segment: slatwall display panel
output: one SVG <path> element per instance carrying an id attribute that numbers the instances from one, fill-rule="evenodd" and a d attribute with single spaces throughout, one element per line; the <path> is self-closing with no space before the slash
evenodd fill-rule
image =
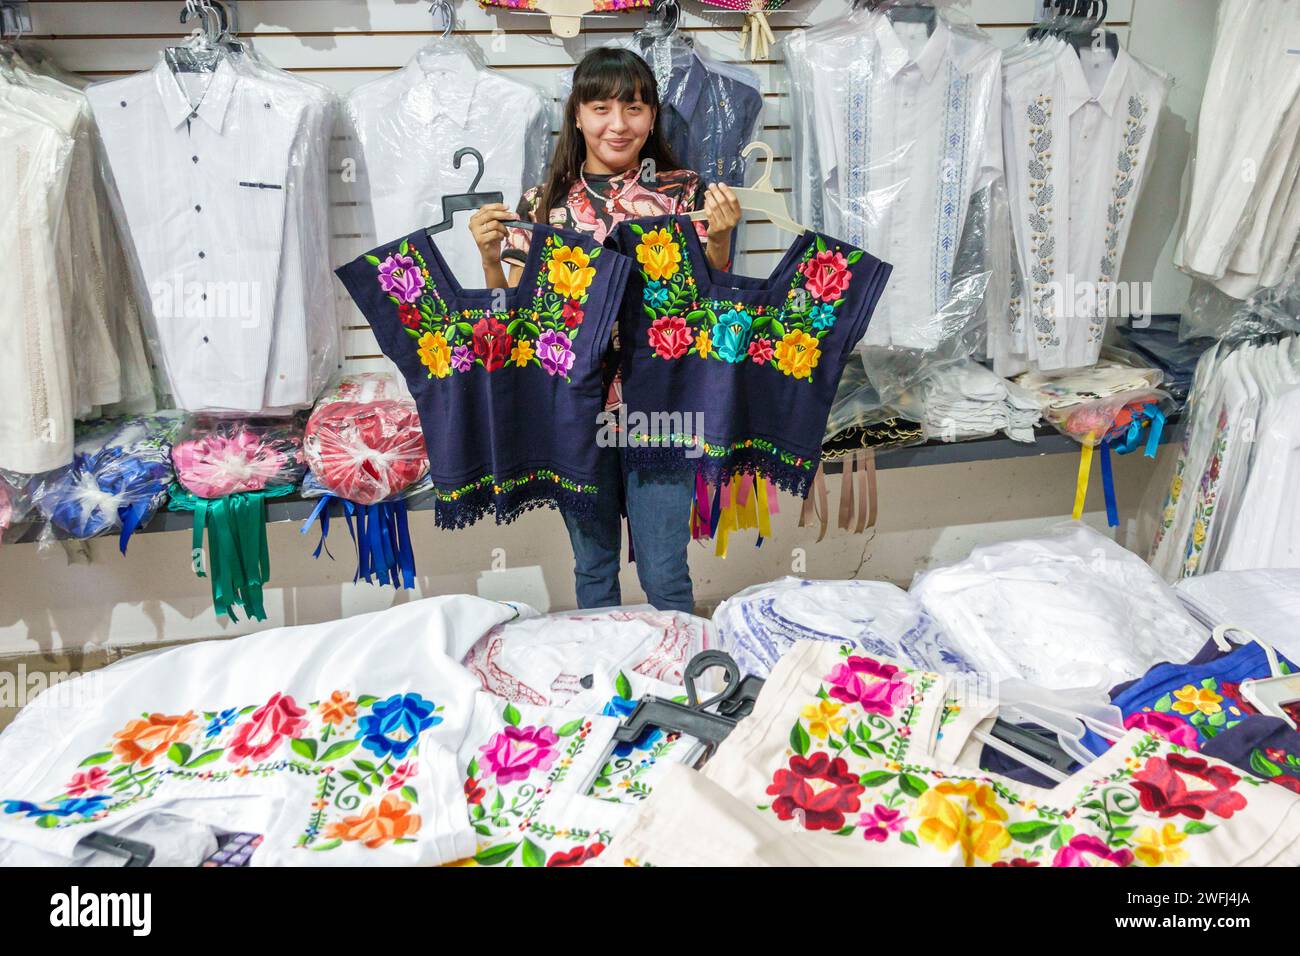
<path id="1" fill-rule="evenodd" d="M 273 64 L 346 94 L 353 87 L 403 66 L 436 31 L 427 0 L 235 0 L 238 30 Z M 151 68 L 161 48 L 185 37 L 196 24 L 180 24 L 181 0 L 33 0 L 31 7 L 35 40 L 65 67 L 93 78 L 109 78 Z M 637 30 L 645 20 L 642 13 L 595 15 L 583 19 L 583 33 L 568 41 L 550 35 L 546 18 L 502 9 L 485 10 L 466 0 L 456 0 L 456 33 L 479 46 L 488 65 L 541 89 L 553 102 L 552 118 L 559 119 L 562 77 L 592 47 Z M 787 83 L 779 41 L 791 30 L 837 18 L 848 9 L 848 0 L 792 0 L 789 8 L 768 14 L 777 42 L 767 60 L 751 63 L 738 45 L 743 16 L 685 0 L 679 29 L 717 60 L 741 63 L 757 72 L 765 97 L 758 135 L 774 149 L 773 183 L 783 192 L 791 174 Z M 332 255 L 336 266 L 384 239 L 359 233 L 354 202 L 338 174 L 351 148 L 346 136 L 336 136 L 332 152 Z M 1034 18 L 1034 0 L 974 0 L 959 5 L 957 15 L 977 22 L 1002 47 L 1015 43 Z M 338 315 L 344 331 L 345 368 L 350 371 L 392 370 L 359 312 L 336 281 Z M 737 272 L 767 275 L 782 255 L 788 237 L 764 219 L 746 219 L 738 234 Z M 1107 21 L 1125 44 L 1134 0 L 1112 0 Z"/>

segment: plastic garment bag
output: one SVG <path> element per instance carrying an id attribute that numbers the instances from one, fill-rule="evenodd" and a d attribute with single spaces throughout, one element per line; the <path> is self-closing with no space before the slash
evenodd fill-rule
<path id="1" fill-rule="evenodd" d="M 981 312 L 994 272 L 989 260 L 1005 233 L 989 229 L 997 204 L 971 202 L 1002 177 L 1001 96 L 1001 53 L 985 34 L 944 11 L 937 15 L 932 34 L 924 23 L 892 22 L 888 13 L 862 9 L 808 30 L 796 30 L 783 45 L 791 80 L 791 118 L 795 168 L 802 176 L 794 186 L 794 216 L 809 227 L 846 240 L 895 266 L 873 322 L 859 348 L 879 347 L 962 356 L 977 352 L 982 340 Z"/>
<path id="2" fill-rule="evenodd" d="M 550 152 L 551 116 L 540 90 L 487 67 L 478 47 L 458 37 L 437 38 L 417 51 L 404 68 L 355 88 L 345 100 L 345 116 L 351 141 L 348 156 L 357 173 L 353 187 L 360 217 L 354 228 L 342 230 L 359 236 L 340 261 L 443 220 L 441 198 L 457 193 L 500 191 L 507 208 L 515 208 L 524 189 L 542 182 Z M 435 241 L 459 283 L 468 288 L 483 287 L 481 257 L 467 227 L 468 214 L 463 214 L 450 230 L 436 234 Z M 475 186 L 476 165 L 472 159 L 457 167 L 453 155 L 462 147 L 474 147 L 483 157 L 482 175 Z"/>
<path id="3" fill-rule="evenodd" d="M 1300 487 L 1300 386 L 1278 397 L 1261 417 L 1253 466 L 1245 488 L 1237 520 L 1227 541 L 1219 566 L 1222 570 L 1243 570 L 1257 568 L 1300 568 L 1300 508 L 1295 499 L 1295 490 Z"/>
<path id="4" fill-rule="evenodd" d="M 332 108 L 324 90 L 267 67 L 246 51 L 200 45 L 166 49 L 152 70 L 86 88 L 106 153 L 105 174 L 113 181 L 115 205 L 130 237 L 138 301 L 148 304 L 147 329 L 155 357 L 178 407 L 188 411 L 282 414 L 308 405 L 338 367 L 339 332 L 322 267 L 328 267 L 325 191 Z"/>

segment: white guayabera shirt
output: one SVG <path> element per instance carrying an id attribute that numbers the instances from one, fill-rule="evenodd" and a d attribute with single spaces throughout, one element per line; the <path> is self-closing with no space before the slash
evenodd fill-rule
<path id="1" fill-rule="evenodd" d="M 291 148 L 308 113 L 308 100 L 282 87 L 240 74 L 224 59 L 213 73 L 173 73 L 162 59 L 152 70 L 86 89 L 98 124 L 147 290 L 152 297 L 156 331 L 171 390 L 179 407 L 188 410 L 219 409 L 257 413 L 267 407 L 267 382 L 279 372 L 269 368 L 277 314 L 302 317 L 301 288 L 289 283 L 280 288 Z M 288 374 L 305 376 L 306 363 L 298 361 Z M 287 297 L 277 309 L 277 293 Z"/>
<path id="2" fill-rule="evenodd" d="M 1048 370 L 1088 366 L 1097 362 L 1106 326 L 1109 299 L 1100 293 L 1117 282 L 1134 208 L 1146 177 L 1160 113 L 1168 92 L 1168 78 L 1120 49 L 1117 55 L 1052 40 L 1035 45 L 1008 65 L 1004 81 L 1004 122 L 1009 193 L 1021 282 L 1019 294 L 1013 297 L 1013 338 L 1023 345 L 1022 363 Z"/>
<path id="3" fill-rule="evenodd" d="M 797 34 L 790 39 L 788 56 L 801 62 L 795 69 L 808 78 L 801 101 L 813 111 L 810 123 L 821 181 L 812 190 L 822 194 L 822 230 L 891 263 L 894 268 L 862 344 L 929 349 L 938 346 L 943 336 L 943 324 L 935 317 L 948 300 L 954 263 L 971 196 L 1001 176 L 1000 52 L 989 40 L 954 31 L 940 18 L 928 38 L 923 25 L 893 25 L 885 15 L 873 15 L 861 29 L 835 35 Z"/>
<path id="4" fill-rule="evenodd" d="M 62 297 L 71 293 L 62 287 L 64 272 L 58 263 L 56 240 L 74 141 L 52 124 L 0 104 L 0 179 L 9 185 L 9 201 L 0 207 L 0 262 L 5 263 L 6 277 L 0 284 L 0 333 L 7 346 L 0 350 L 0 467 L 23 473 L 36 473 L 62 466 L 71 459 L 73 404 L 68 335 Z"/>

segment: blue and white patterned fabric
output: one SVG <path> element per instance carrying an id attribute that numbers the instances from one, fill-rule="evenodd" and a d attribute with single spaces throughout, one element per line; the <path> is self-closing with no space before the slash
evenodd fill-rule
<path id="1" fill-rule="evenodd" d="M 886 15 L 860 12 L 807 31 L 797 31 L 787 43 L 786 60 L 791 66 L 795 112 L 796 161 L 817 165 L 796 188 L 796 213 L 803 216 L 818 212 L 820 228 L 894 264 L 894 272 L 862 344 L 932 349 L 954 334 L 953 309 L 954 267 L 972 197 L 1002 176 L 1001 53 L 985 35 L 972 28 L 955 28 L 940 16 L 930 36 L 922 24 L 891 23 Z"/>
<path id="2" fill-rule="evenodd" d="M 717 607 L 713 621 L 723 648 L 735 658 L 744 673 L 766 677 L 779 658 L 799 640 L 836 641 L 869 654 L 904 661 L 918 668 L 945 673 L 972 672 L 976 669 L 953 645 L 915 599 L 893 584 L 871 581 L 815 581 L 789 577 L 743 590 Z"/>

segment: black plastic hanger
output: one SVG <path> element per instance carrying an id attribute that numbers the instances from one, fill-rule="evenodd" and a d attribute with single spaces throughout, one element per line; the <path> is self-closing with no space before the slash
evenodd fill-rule
<path id="1" fill-rule="evenodd" d="M 736 699 L 744 684 L 735 661 L 723 651 L 711 650 L 695 655 L 684 668 L 683 679 L 686 688 L 688 703 L 684 704 L 651 696 L 641 698 L 632 712 L 615 732 L 613 739 L 615 743 L 631 743 L 640 739 L 649 729 L 656 728 L 672 733 L 686 734 L 699 740 L 706 748 L 705 756 L 711 755 L 719 743 L 727 737 L 736 726 L 741 715 L 735 717 L 709 711 L 708 708 Z M 694 681 L 706 671 L 717 666 L 725 668 L 727 682 L 722 693 L 700 702 Z"/>
<path id="2" fill-rule="evenodd" d="M 429 236 L 444 232 L 452 228 L 454 214 L 458 212 L 472 212 L 485 205 L 504 202 L 504 195 L 499 191 L 477 192 L 477 187 L 484 173 L 485 165 L 482 155 L 476 148 L 465 146 L 457 150 L 454 155 L 454 167 L 459 169 L 465 156 L 471 156 L 478 161 L 478 167 L 468 191 L 464 193 L 445 195 L 442 199 L 443 219 L 426 230 Z M 521 228 L 532 231 L 534 224 L 520 220 L 512 220 L 502 223 L 507 226 Z"/>

